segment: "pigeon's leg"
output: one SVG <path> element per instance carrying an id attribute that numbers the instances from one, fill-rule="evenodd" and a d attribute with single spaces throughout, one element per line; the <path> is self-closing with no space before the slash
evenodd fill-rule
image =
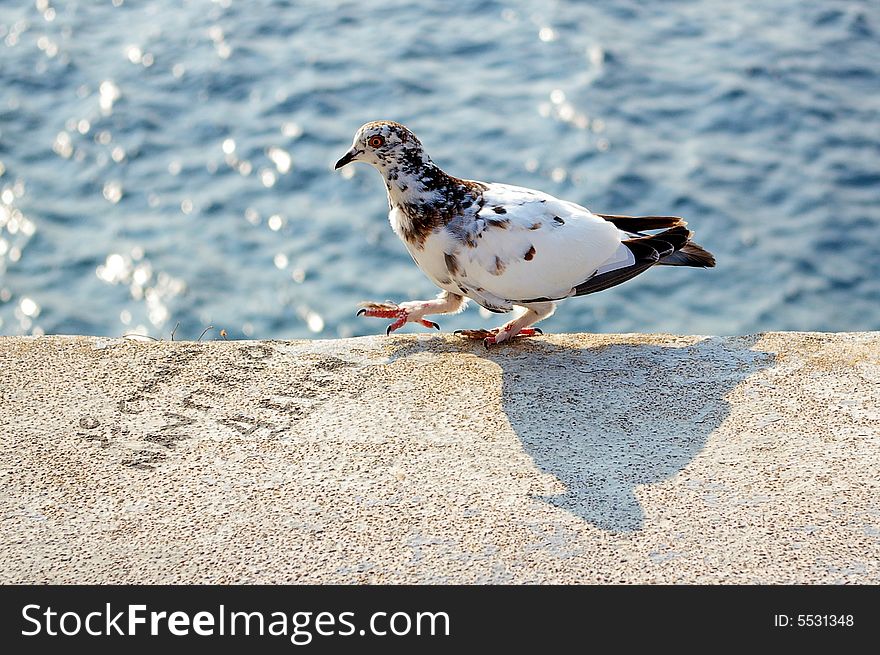
<path id="1" fill-rule="evenodd" d="M 542 333 L 538 328 L 529 327 L 539 321 L 552 315 L 555 310 L 555 302 L 543 302 L 523 305 L 526 310 L 523 314 L 501 327 L 490 330 L 462 330 L 455 333 L 469 338 L 482 339 L 485 346 L 501 343 L 515 337 L 535 336 Z"/>
<path id="2" fill-rule="evenodd" d="M 456 313 L 464 309 L 464 297 L 444 290 L 434 300 L 424 301 L 412 301 L 399 304 L 366 302 L 360 303 L 361 308 L 356 315 L 361 316 L 397 319 L 387 327 L 386 334 L 393 332 L 409 322 L 419 323 L 426 327 L 440 329 L 437 323 L 424 319 L 426 315 Z"/>

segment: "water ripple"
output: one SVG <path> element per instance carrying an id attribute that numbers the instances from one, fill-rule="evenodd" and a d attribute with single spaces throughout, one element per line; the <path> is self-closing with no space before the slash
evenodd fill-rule
<path id="1" fill-rule="evenodd" d="M 458 175 L 537 187 L 607 213 L 682 213 L 721 262 L 713 272 L 662 269 L 595 297 L 570 301 L 546 324 L 549 330 L 733 333 L 774 329 L 853 330 L 880 328 L 880 261 L 876 256 L 880 226 L 880 45 L 876 4 L 857 1 L 836 7 L 816 0 L 599 3 L 468 0 L 456 3 L 235 1 L 65 3 L 37 0 L 3 4 L 0 16 L 0 333 L 167 334 L 180 321 L 177 338 L 196 338 L 208 324 L 235 338 L 342 336 L 380 332 L 382 325 L 352 316 L 356 301 L 428 297 L 435 292 L 388 229 L 382 181 L 367 168 L 330 169 L 360 124 L 375 117 L 401 120 L 416 130 L 437 162 Z M 445 330 L 499 322 L 473 311 L 440 321 Z"/>

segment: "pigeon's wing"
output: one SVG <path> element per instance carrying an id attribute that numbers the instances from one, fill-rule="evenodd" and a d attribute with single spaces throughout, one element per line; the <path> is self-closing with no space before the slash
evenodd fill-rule
<path id="1" fill-rule="evenodd" d="M 626 235 L 611 222 L 593 214 L 583 207 L 534 190 L 499 184 L 489 184 L 483 194 L 483 205 L 476 216 L 459 217 L 446 227 L 450 234 L 447 262 L 450 274 L 464 286 L 512 302 L 536 299 L 559 299 L 577 293 L 577 287 L 596 275 L 630 266 L 636 263 L 635 254 L 622 243 Z"/>

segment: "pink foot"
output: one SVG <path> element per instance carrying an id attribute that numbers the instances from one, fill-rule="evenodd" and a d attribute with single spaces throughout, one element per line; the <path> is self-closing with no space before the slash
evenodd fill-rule
<path id="1" fill-rule="evenodd" d="M 365 302 L 360 303 L 361 309 L 358 310 L 357 316 L 375 317 L 382 318 L 392 318 L 397 319 L 386 328 L 386 336 L 403 326 L 408 322 L 417 322 L 426 327 L 439 330 L 440 326 L 435 322 L 423 319 L 418 319 L 415 321 L 409 321 L 410 310 L 404 309 L 393 303 L 384 303 Z"/>
<path id="2" fill-rule="evenodd" d="M 490 330 L 481 329 L 479 330 L 458 330 L 453 333 L 456 335 L 463 336 L 470 339 L 482 339 L 484 345 L 487 349 L 491 345 L 498 344 L 513 338 L 534 336 L 544 334 L 539 328 L 524 328 L 514 335 L 509 334 L 503 327 Z"/>

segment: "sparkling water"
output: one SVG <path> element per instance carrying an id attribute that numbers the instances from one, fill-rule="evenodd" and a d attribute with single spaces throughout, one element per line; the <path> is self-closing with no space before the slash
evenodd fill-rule
<path id="1" fill-rule="evenodd" d="M 756 1 L 455 2 L 210 0 L 1 0 L 0 5 L 0 334 L 74 333 L 104 335 L 142 334 L 195 339 L 210 325 L 206 338 L 275 338 L 350 336 L 384 332 L 385 321 L 355 318 L 357 301 L 425 299 L 436 293 L 389 228 L 383 183 L 365 164 L 332 171 L 360 124 L 377 118 L 401 121 L 417 133 L 436 162 L 455 176 L 534 187 L 605 213 L 683 215 L 719 263 L 714 270 L 659 268 L 602 294 L 566 301 L 542 327 L 549 331 L 747 333 L 764 330 L 869 330 L 880 326 L 880 2 Z M 471 311 L 438 319 L 444 330 L 498 325 L 507 318 Z"/>

